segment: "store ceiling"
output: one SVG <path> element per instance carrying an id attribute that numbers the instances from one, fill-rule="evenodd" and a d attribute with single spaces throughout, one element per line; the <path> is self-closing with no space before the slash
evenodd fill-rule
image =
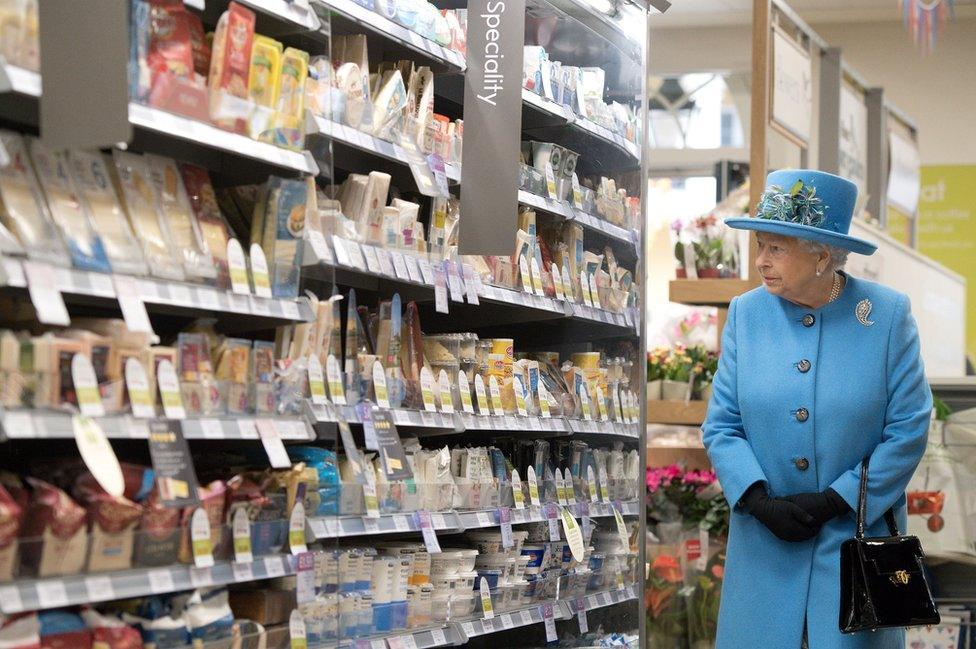
<path id="1" fill-rule="evenodd" d="M 651 27 L 685 27 L 730 24 L 745 24 L 751 21 L 752 0 L 672 0 L 672 6 L 664 15 L 651 17 Z M 825 23 L 853 21 L 901 20 L 901 3 L 896 0 L 788 0 L 788 4 L 810 23 Z M 955 0 L 957 18 L 976 17 L 976 0 Z"/>

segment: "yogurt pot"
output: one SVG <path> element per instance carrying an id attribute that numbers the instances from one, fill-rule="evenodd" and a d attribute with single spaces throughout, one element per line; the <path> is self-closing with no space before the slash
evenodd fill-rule
<path id="1" fill-rule="evenodd" d="M 481 579 L 485 578 L 488 586 L 492 592 L 496 591 L 502 579 L 504 572 L 502 569 L 494 568 L 479 568 L 477 571 L 477 578 L 474 583 L 474 590 L 480 590 Z"/>
<path id="2" fill-rule="evenodd" d="M 472 571 L 470 572 L 463 573 L 456 575 L 453 579 L 453 587 L 452 592 L 457 593 L 464 593 L 473 591 L 475 588 L 475 584 L 478 576 L 477 572 Z"/>
<path id="3" fill-rule="evenodd" d="M 450 614 L 452 618 L 462 618 L 467 617 L 473 614 L 479 601 L 479 596 L 473 593 L 465 594 L 458 593 L 452 596 L 449 601 L 450 609 Z"/>
<path id="4" fill-rule="evenodd" d="M 458 573 L 472 572 L 475 569 L 476 561 L 480 554 L 477 549 L 459 548 L 457 549 L 450 549 L 451 552 L 455 553 L 458 563 Z"/>
<path id="5" fill-rule="evenodd" d="M 548 546 L 541 544 L 526 544 L 522 546 L 521 555 L 530 557 L 526 567 L 533 568 L 539 569 L 544 567 L 544 563 L 547 555 Z"/>
<path id="6" fill-rule="evenodd" d="M 494 555 L 480 555 L 476 561 L 476 566 L 478 570 L 485 569 L 498 569 L 502 571 L 500 582 L 505 584 L 515 580 L 515 574 L 517 566 L 515 558 L 504 555 L 492 556 Z"/>
<path id="7" fill-rule="evenodd" d="M 529 535 L 528 531 L 520 530 L 516 530 L 518 531 L 513 531 L 512 536 L 515 545 L 513 549 L 516 555 L 520 554 L 522 547 L 526 541 Z"/>
<path id="8" fill-rule="evenodd" d="M 511 582 L 517 582 L 522 580 L 526 569 L 532 557 L 523 554 L 516 557 L 515 569 Z"/>
<path id="9" fill-rule="evenodd" d="M 497 554 L 504 550 L 500 531 L 481 530 L 477 531 L 468 532 L 468 536 L 477 546 L 479 554 Z"/>
<path id="10" fill-rule="evenodd" d="M 430 574 L 440 576 L 449 576 L 458 574 L 461 570 L 461 557 L 460 550 L 445 550 L 440 553 L 430 554 Z"/>

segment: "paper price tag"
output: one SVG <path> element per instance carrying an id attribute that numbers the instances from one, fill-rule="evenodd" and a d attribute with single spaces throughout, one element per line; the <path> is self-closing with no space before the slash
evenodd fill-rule
<path id="1" fill-rule="evenodd" d="M 259 419 L 255 421 L 258 434 L 262 442 L 272 467 L 275 468 L 291 468 L 291 463 L 274 421 L 269 419 Z"/>
<path id="2" fill-rule="evenodd" d="M 568 504 L 567 499 L 565 482 L 562 475 L 561 471 L 557 469 L 554 476 L 554 480 L 556 487 L 557 499 L 557 503 L 564 506 Z"/>
<path id="3" fill-rule="evenodd" d="M 422 278 L 424 284 L 431 285 L 435 285 L 435 277 L 434 270 L 430 262 L 426 259 L 419 259 L 418 262 Z"/>
<path id="4" fill-rule="evenodd" d="M 487 396 L 484 381 L 480 373 L 475 375 L 475 386 L 478 414 L 482 415 L 482 416 L 490 414 L 489 402 Z"/>
<path id="5" fill-rule="evenodd" d="M 389 277 L 396 277 L 395 270 L 390 252 L 384 249 L 377 249 L 376 253 L 378 257 L 380 269 L 380 274 Z"/>
<path id="6" fill-rule="evenodd" d="M 587 386 L 585 382 L 580 384 L 578 392 L 581 404 L 582 413 L 585 421 L 592 421 L 593 417 L 592 406 L 589 398 L 589 394 Z"/>
<path id="7" fill-rule="evenodd" d="M 467 638 L 471 638 L 477 635 L 474 627 L 472 622 L 462 622 L 461 625 L 462 630 Z"/>
<path id="8" fill-rule="evenodd" d="M 192 588 L 199 588 L 209 586 L 214 583 L 211 567 L 194 567 L 189 568 L 190 581 Z"/>
<path id="9" fill-rule="evenodd" d="M 125 485 L 121 467 L 111 445 L 97 421 L 83 415 L 73 415 L 72 420 L 72 427 L 76 445 L 85 464 L 100 486 L 109 494 L 116 497 L 122 497 Z"/>
<path id="10" fill-rule="evenodd" d="M 430 630 L 434 646 L 436 647 L 441 646 L 446 644 L 447 642 L 445 634 L 443 630 L 438 628 Z"/>
<path id="11" fill-rule="evenodd" d="M 136 279 L 128 276 L 115 275 L 113 279 L 116 296 L 128 331 L 154 334 L 143 300 L 139 292 Z"/>
<path id="12" fill-rule="evenodd" d="M 501 531 L 502 544 L 504 549 L 508 549 L 514 547 L 512 523 L 512 514 L 510 508 L 501 506 L 498 510 L 498 518 Z"/>
<path id="13" fill-rule="evenodd" d="M 347 241 L 346 245 L 348 250 L 350 263 L 357 270 L 363 271 L 367 270 L 366 261 L 359 243 L 354 241 Z"/>
<path id="14" fill-rule="evenodd" d="M 587 466 L 587 485 L 591 502 L 598 502 L 599 498 L 595 473 L 592 466 Z"/>
<path id="15" fill-rule="evenodd" d="M 312 249 L 316 261 L 330 263 L 332 262 L 332 255 L 327 244 L 322 232 L 308 228 L 306 231 L 306 237 Z"/>
<path id="16" fill-rule="evenodd" d="M 491 403 L 492 413 L 496 416 L 504 416 L 504 412 L 499 385 L 496 376 L 489 376 L 489 390 L 491 397 Z"/>
<path id="17" fill-rule="evenodd" d="M 530 503 L 533 506 L 540 506 L 540 499 L 537 478 L 534 467 L 530 466 L 527 469 L 527 479 L 529 487 Z"/>
<path id="18" fill-rule="evenodd" d="M 486 620 L 490 620 L 494 618 L 494 613 L 491 596 L 490 588 L 487 579 L 481 576 L 480 580 L 479 589 L 482 607 L 483 616 Z"/>
<path id="19" fill-rule="evenodd" d="M 600 491 L 600 498 L 605 502 L 610 502 L 609 483 L 607 472 L 605 466 L 600 466 L 599 469 Z"/>
<path id="20" fill-rule="evenodd" d="M 577 503 L 574 481 L 573 477 L 569 468 L 565 468 L 564 473 L 567 492 L 567 500 L 570 505 L 573 505 Z"/>
<path id="21" fill-rule="evenodd" d="M 104 407 L 99 390 L 96 375 L 90 359 L 82 353 L 77 353 L 72 357 L 71 366 L 71 373 L 79 408 L 83 414 L 89 417 L 102 417 L 105 413 Z"/>
<path id="22" fill-rule="evenodd" d="M 522 291 L 527 294 L 531 294 L 533 290 L 532 287 L 532 280 L 528 261 L 525 255 L 520 255 L 519 260 L 519 267 Z"/>
<path id="23" fill-rule="evenodd" d="M 469 414 L 474 414 L 475 411 L 469 383 L 467 376 L 464 370 L 459 370 L 458 375 L 458 389 L 462 407 L 462 411 Z"/>
<path id="24" fill-rule="evenodd" d="M 544 622 L 545 626 L 547 642 L 556 642 L 558 638 L 556 631 L 555 621 L 554 616 L 553 603 L 545 603 L 540 606 L 540 612 Z"/>
<path id="25" fill-rule="evenodd" d="M 116 599 L 114 588 L 111 578 L 104 576 L 92 576 L 85 578 L 85 585 L 87 594 L 89 601 L 95 602 L 102 601 L 108 601 Z"/>
<path id="26" fill-rule="evenodd" d="M 289 530 L 288 535 L 289 547 L 291 554 L 298 555 L 307 552 L 306 537 L 305 529 L 306 525 L 305 507 L 303 503 L 296 499 L 291 512 L 289 520 Z"/>
<path id="27" fill-rule="evenodd" d="M 532 290 L 535 295 L 541 297 L 545 296 L 541 269 L 535 256 L 533 256 L 530 264 L 531 272 Z"/>
<path id="28" fill-rule="evenodd" d="M 517 510 L 523 510 L 525 506 L 524 497 L 521 480 L 517 469 L 513 469 L 511 479 L 511 483 L 513 494 L 513 499 L 514 505 Z"/>
<path id="29" fill-rule="evenodd" d="M 372 273 L 378 274 L 382 274 L 382 267 L 380 263 L 376 247 L 368 245 L 361 246 L 365 259 L 367 269 Z"/>
<path id="30" fill-rule="evenodd" d="M 614 504 L 612 508 L 617 530 L 618 537 L 624 551 L 629 550 L 630 544 L 629 539 L 629 535 L 627 531 L 626 525 L 617 506 Z"/>
<path id="31" fill-rule="evenodd" d="M 549 502 L 544 505 L 543 510 L 544 517 L 548 524 L 550 539 L 553 542 L 557 542 L 560 540 L 559 525 L 559 508 L 557 504 Z"/>
<path id="32" fill-rule="evenodd" d="M 396 251 L 390 251 L 390 255 L 392 259 L 396 277 L 402 280 L 409 280 L 409 273 L 403 253 Z"/>
<path id="33" fill-rule="evenodd" d="M 599 417 L 599 421 L 609 421 L 609 415 L 606 401 L 604 393 L 599 384 L 596 388 L 596 397 Z"/>
<path id="34" fill-rule="evenodd" d="M 556 181 L 552 165 L 547 163 L 544 170 L 545 175 L 548 197 L 552 199 L 558 199 Z"/>
<path id="35" fill-rule="evenodd" d="M 303 551 L 297 555 L 296 562 L 296 603 L 300 605 L 313 601 L 315 598 L 315 565 L 313 553 L 307 551 Z"/>
<path id="36" fill-rule="evenodd" d="M 589 307 L 593 307 L 594 305 L 592 298 L 592 294 L 589 287 L 588 277 L 585 270 L 580 270 L 580 282 L 582 297 L 582 302 Z"/>
<path id="37" fill-rule="evenodd" d="M 46 580 L 37 582 L 35 587 L 38 601 L 41 607 L 46 608 L 54 608 L 68 605 L 69 601 L 64 582 L 58 578 L 53 580 Z"/>
<path id="38" fill-rule="evenodd" d="M 435 305 L 435 310 L 440 313 L 449 314 L 447 286 L 447 279 L 444 266 L 443 264 L 435 264 L 434 269 Z"/>
<path id="39" fill-rule="evenodd" d="M 254 581 L 253 563 L 239 563 L 235 562 L 231 564 L 233 578 L 235 582 L 242 583 Z"/>
<path id="40" fill-rule="evenodd" d="M 326 391 L 325 380 L 323 373 L 323 369 L 317 355 L 311 354 L 307 359 L 307 370 L 309 387 L 312 403 L 315 405 L 326 405 L 328 402 Z"/>
<path id="41" fill-rule="evenodd" d="M 308 647 L 306 626 L 303 617 L 298 609 L 293 609 L 289 619 L 289 627 L 290 649 L 307 649 Z"/>
<path id="42" fill-rule="evenodd" d="M 466 297 L 469 304 L 476 305 L 480 305 L 479 290 L 479 282 L 475 280 L 475 273 L 473 267 L 468 264 L 461 264 L 461 271 L 466 291 Z"/>
<path id="43" fill-rule="evenodd" d="M 377 405 L 382 408 L 390 408 L 389 395 L 384 368 L 379 360 L 374 361 L 372 373 L 373 375 L 374 391 Z"/>
<path id="44" fill-rule="evenodd" d="M 551 273 L 553 281 L 553 284 L 556 300 L 566 300 L 566 290 L 564 286 L 561 274 L 557 265 L 551 265 Z"/>
<path id="45" fill-rule="evenodd" d="M 153 570 L 148 573 L 148 578 L 150 586 L 150 591 L 154 594 L 166 593 L 174 591 L 175 587 L 172 575 L 168 569 L 161 569 L 159 570 Z"/>
<path id="46" fill-rule="evenodd" d="M 441 411 L 446 414 L 454 414 L 454 405 L 451 384 L 446 370 L 441 369 L 439 375 L 439 379 L 438 383 L 439 387 L 439 400 Z"/>
<path id="47" fill-rule="evenodd" d="M 329 391 L 329 395 L 333 403 L 337 405 L 346 405 L 342 375 L 338 360 L 335 355 L 331 354 L 327 357 L 326 369 Z"/>
<path id="48" fill-rule="evenodd" d="M 226 257 L 227 259 L 233 293 L 237 294 L 250 295 L 250 288 L 248 280 L 246 263 L 243 249 L 240 242 L 236 239 L 230 238 L 227 243 Z"/>
<path id="49" fill-rule="evenodd" d="M 563 508 L 560 516 L 564 535 L 573 555 L 574 560 L 578 562 L 582 562 L 584 558 L 584 553 L 585 547 L 583 541 L 582 532 L 578 523 L 567 508 Z"/>
<path id="50" fill-rule="evenodd" d="M 54 268 L 46 264 L 28 261 L 24 261 L 23 266 L 30 298 L 34 306 L 38 320 L 44 324 L 63 326 L 70 326 L 70 319 L 62 296 L 59 290 Z"/>
<path id="51" fill-rule="evenodd" d="M 421 531 L 428 553 L 433 554 L 442 552 L 432 522 L 430 512 L 422 510 L 415 513 L 415 519 Z"/>
<path id="52" fill-rule="evenodd" d="M 263 562 L 264 564 L 266 574 L 268 578 L 274 578 L 282 576 L 285 574 L 286 570 L 281 557 L 266 557 Z"/>
<path id="53" fill-rule="evenodd" d="M 202 507 L 196 509 L 191 518 L 191 539 L 192 553 L 195 566 L 199 568 L 208 568 L 214 566 L 213 548 L 212 543 L 210 522 L 206 511 Z"/>
<path id="54" fill-rule="evenodd" d="M 270 283 L 267 260 L 264 251 L 258 243 L 252 243 L 250 249 L 251 271 L 255 294 L 260 297 L 271 298 L 272 294 Z"/>
<path id="55" fill-rule="evenodd" d="M 433 376 L 431 370 L 425 366 L 421 368 L 420 377 L 421 389 L 424 408 L 427 412 L 432 412 L 436 411 L 434 392 Z"/>
<path id="56" fill-rule="evenodd" d="M 363 473 L 364 477 L 363 489 L 366 514 L 366 518 L 375 520 L 380 518 L 376 483 L 375 480 L 375 474 L 370 467 Z"/>
<path id="57" fill-rule="evenodd" d="M 448 280 L 451 300 L 457 302 L 464 302 L 465 290 L 461 279 L 457 272 L 457 266 L 449 260 L 444 260 L 443 262 Z"/>
<path id="58" fill-rule="evenodd" d="M 533 620 L 531 612 L 527 610 L 519 611 L 519 617 L 522 625 L 528 625 L 533 623 Z"/>
<path id="59" fill-rule="evenodd" d="M 561 271 L 561 276 L 563 288 L 565 295 L 565 299 L 568 301 L 576 301 L 572 280 L 572 276 L 569 270 L 568 262 L 563 264 Z"/>
<path id="60" fill-rule="evenodd" d="M 494 525 L 494 522 L 489 514 L 486 512 L 480 511 L 482 512 L 477 512 L 476 517 L 479 527 L 490 527 Z"/>
<path id="61" fill-rule="evenodd" d="M 235 562 L 240 563 L 248 564 L 252 562 L 253 558 L 251 542 L 251 536 L 250 521 L 245 507 L 238 507 L 235 512 L 232 518 L 232 526 L 234 557 Z"/>
<path id="62" fill-rule="evenodd" d="M 600 300 L 597 286 L 597 282 L 595 274 L 589 274 L 587 277 L 587 284 L 589 292 L 589 301 L 594 308 L 603 308 Z"/>
<path id="63" fill-rule="evenodd" d="M 148 378 L 142 365 L 136 358 L 130 357 L 126 361 L 124 370 L 128 397 L 133 415 L 138 418 L 152 418 L 156 416 L 149 390 Z"/>
<path id="64" fill-rule="evenodd" d="M 515 395 L 517 412 L 520 417 L 528 417 L 526 402 L 526 393 L 523 380 L 521 375 L 515 373 L 514 377 L 513 388 Z"/>
<path id="65" fill-rule="evenodd" d="M 580 633 L 585 635 L 588 631 L 587 612 L 582 598 L 578 598 L 576 606 L 577 610 L 577 615 Z"/>
<path id="66" fill-rule="evenodd" d="M 164 412 L 167 419 L 176 419 L 181 420 L 185 418 L 185 413 L 180 392 L 179 384 L 174 367 L 169 360 L 163 359 L 157 367 L 157 385 L 159 390 Z"/>
<path id="67" fill-rule="evenodd" d="M 573 206 L 578 210 L 583 210 L 582 199 L 582 192 L 578 177 L 574 172 L 571 179 L 572 181 L 572 186 Z"/>

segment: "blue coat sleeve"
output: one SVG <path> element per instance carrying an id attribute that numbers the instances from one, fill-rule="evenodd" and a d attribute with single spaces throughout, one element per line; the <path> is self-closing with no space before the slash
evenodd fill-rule
<path id="1" fill-rule="evenodd" d="M 902 496 L 925 450 L 932 407 L 932 396 L 924 372 L 916 323 L 912 315 L 908 298 L 902 295 L 889 334 L 887 357 L 887 402 L 881 441 L 870 455 L 868 478 L 868 502 L 866 524 L 870 526 L 880 519 Z M 862 462 L 842 475 L 830 486 L 856 511 Z"/>
<path id="2" fill-rule="evenodd" d="M 722 336 L 722 347 L 717 371 L 713 381 L 713 392 L 709 405 L 706 419 L 702 428 L 704 445 L 730 506 L 735 507 L 749 487 L 757 482 L 766 482 L 766 477 L 745 434 L 738 401 L 736 343 L 736 299 L 730 305 L 727 321 Z"/>

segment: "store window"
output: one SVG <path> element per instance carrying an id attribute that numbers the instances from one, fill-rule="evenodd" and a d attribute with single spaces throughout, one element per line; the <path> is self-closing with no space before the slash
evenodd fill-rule
<path id="1" fill-rule="evenodd" d="M 649 114 L 651 146 L 657 148 L 687 148 L 704 149 L 724 147 L 744 147 L 744 138 L 740 108 L 736 103 L 737 96 L 733 89 L 738 86 L 739 77 L 714 73 L 695 73 L 677 76 L 663 77 L 652 76 L 649 80 L 650 108 Z"/>

